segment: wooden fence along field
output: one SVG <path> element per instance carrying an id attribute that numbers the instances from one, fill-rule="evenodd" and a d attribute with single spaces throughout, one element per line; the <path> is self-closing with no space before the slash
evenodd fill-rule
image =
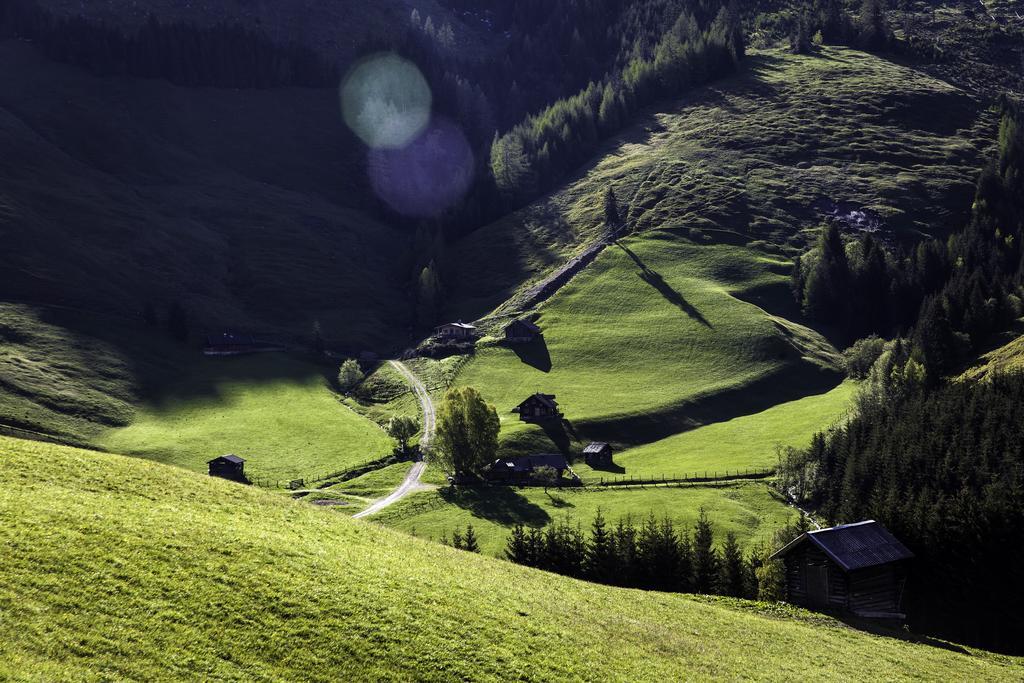
<path id="1" fill-rule="evenodd" d="M 707 470 L 703 472 L 696 472 L 689 474 L 655 477 L 614 476 L 606 478 L 602 476 L 596 485 L 605 487 L 644 486 L 667 484 L 702 483 L 752 479 L 762 479 L 774 476 L 775 468 L 761 468 L 757 469 L 727 470 L 723 472 Z"/>

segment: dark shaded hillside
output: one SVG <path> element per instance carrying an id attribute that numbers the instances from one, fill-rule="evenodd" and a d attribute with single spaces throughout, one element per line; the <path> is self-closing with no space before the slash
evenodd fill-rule
<path id="1" fill-rule="evenodd" d="M 457 16 L 433 0 L 307 0 L 301 2 L 284 2 L 272 0 L 208 0 L 185 3 L 178 0 L 108 0 L 104 2 L 79 2 L 75 0 L 39 0 L 39 5 L 63 16 L 78 16 L 133 30 L 143 25 L 151 15 L 164 22 L 182 21 L 202 26 L 211 26 L 225 22 L 262 32 L 278 42 L 296 41 L 315 48 L 330 56 L 343 59 L 351 58 L 365 42 L 367 36 L 398 37 L 407 29 L 412 10 L 415 6 L 424 17 L 431 16 L 439 28 L 446 21 L 452 25 L 461 50 L 476 51 L 487 44 L 479 34 L 481 27 L 477 21 L 467 26 Z"/>
<path id="2" fill-rule="evenodd" d="M 366 218 L 362 169 L 345 163 L 350 145 L 333 90 L 243 91 L 177 88 L 160 81 L 101 78 L 46 61 L 25 44 L 9 41 L 0 44 L 4 68 L 0 73 L 0 228 L 7 250 L 0 290 L 4 299 L 70 305 L 83 309 L 137 315 L 149 302 L 158 308 L 179 300 L 197 327 L 215 329 L 231 326 L 309 331 L 314 319 L 320 319 L 328 336 L 346 344 L 374 345 L 389 341 L 406 325 L 400 233 Z"/>

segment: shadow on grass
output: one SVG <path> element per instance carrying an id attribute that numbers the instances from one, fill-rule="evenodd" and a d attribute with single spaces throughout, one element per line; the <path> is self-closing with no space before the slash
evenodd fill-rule
<path id="1" fill-rule="evenodd" d="M 512 487 L 493 486 L 476 488 L 442 489 L 439 494 L 445 501 L 470 512 L 473 516 L 505 526 L 509 526 L 519 523 L 530 526 L 544 526 L 550 521 L 550 517 L 546 511 L 520 494 Z"/>
<path id="2" fill-rule="evenodd" d="M 960 645 L 921 634 L 912 633 L 898 626 L 874 622 L 861 618 L 845 615 L 835 615 L 836 619 L 853 628 L 862 631 L 878 636 L 891 638 L 907 642 L 924 645 L 965 655 L 971 655 L 970 651 Z"/>
<path id="3" fill-rule="evenodd" d="M 557 509 L 573 508 L 576 506 L 561 496 L 553 495 L 550 491 L 546 491 L 548 497 L 551 501 L 553 507 Z"/>
<path id="4" fill-rule="evenodd" d="M 591 469 L 595 472 L 603 472 L 613 474 L 624 474 L 627 470 L 620 465 L 613 463 L 598 465 L 590 465 Z"/>
<path id="5" fill-rule="evenodd" d="M 690 429 L 761 412 L 776 405 L 827 392 L 839 385 L 844 378 L 841 373 L 804 362 L 798 368 L 788 367 L 778 372 L 773 372 L 751 383 L 646 414 L 624 416 L 576 425 L 588 439 L 633 445 L 650 443 Z"/>
<path id="6" fill-rule="evenodd" d="M 713 328 L 709 321 L 675 289 L 665 281 L 661 275 L 647 266 L 632 250 L 620 243 L 616 243 L 641 269 L 640 278 L 652 286 L 668 301 L 693 319 L 709 328 Z"/>
<path id="7" fill-rule="evenodd" d="M 548 348 L 543 335 L 539 335 L 527 343 L 507 344 L 522 362 L 542 372 L 547 373 L 551 371 L 552 367 L 552 362 Z"/>

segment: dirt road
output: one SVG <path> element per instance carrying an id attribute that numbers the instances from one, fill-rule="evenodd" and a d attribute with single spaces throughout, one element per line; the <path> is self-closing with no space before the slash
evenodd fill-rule
<path id="1" fill-rule="evenodd" d="M 420 460 L 414 463 L 402 483 L 392 492 L 387 496 L 372 503 L 369 507 L 353 516 L 355 518 L 367 517 L 377 513 L 421 487 L 420 478 L 427 465 L 430 443 L 433 437 L 435 428 L 435 411 L 430 395 L 425 386 L 413 372 L 401 362 L 392 360 L 391 364 L 406 380 L 412 388 L 420 403 L 423 420 L 423 428 L 420 443 Z"/>

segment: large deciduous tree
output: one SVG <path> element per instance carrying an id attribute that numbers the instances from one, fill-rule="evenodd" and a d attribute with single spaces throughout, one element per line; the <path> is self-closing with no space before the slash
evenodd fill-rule
<path id="1" fill-rule="evenodd" d="M 473 387 L 461 387 L 448 390 L 438 412 L 438 424 L 434 450 L 435 458 L 442 467 L 457 479 L 481 473 L 483 467 L 493 461 L 497 452 L 500 424 L 496 409 L 485 401 Z"/>

